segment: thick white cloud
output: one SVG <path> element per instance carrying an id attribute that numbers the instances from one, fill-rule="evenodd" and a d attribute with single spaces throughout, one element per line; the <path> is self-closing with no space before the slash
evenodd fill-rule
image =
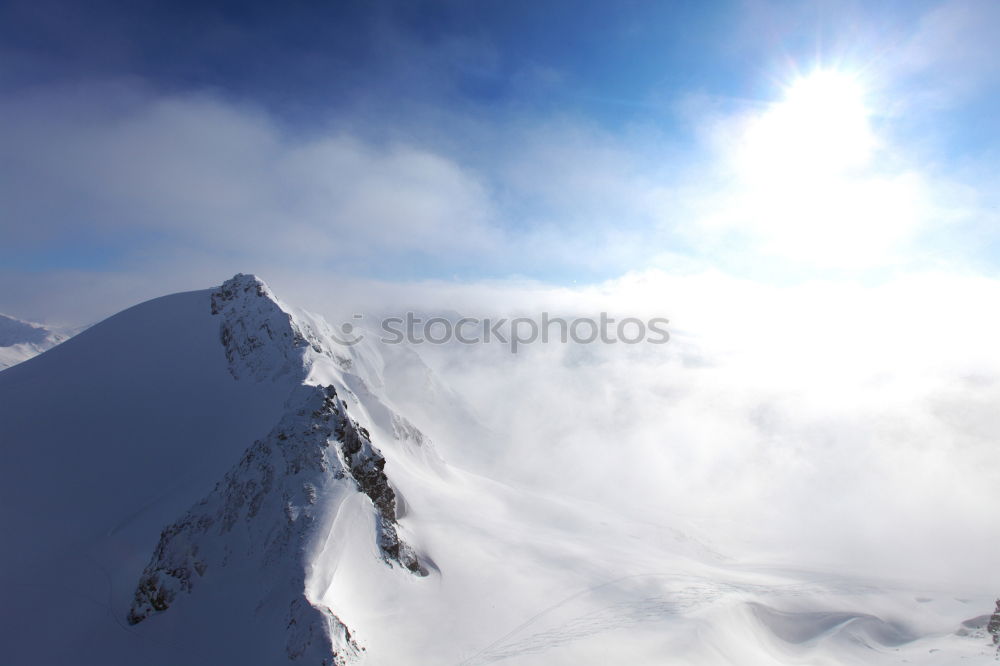
<path id="1" fill-rule="evenodd" d="M 614 506 L 661 523 L 697 522 L 723 549 L 738 556 L 767 553 L 767 557 L 893 576 L 930 576 L 968 585 L 997 583 L 992 557 L 1000 537 L 988 514 L 996 502 L 1000 472 L 992 463 L 1000 387 L 999 318 L 986 305 L 1000 297 L 1000 282 L 935 274 L 899 278 L 876 288 L 827 282 L 790 287 L 768 287 L 719 275 L 671 276 L 657 271 L 631 275 L 596 287 L 569 291 L 527 286 L 501 294 L 487 289 L 440 287 L 451 307 L 471 309 L 486 294 L 500 314 L 548 311 L 563 316 L 594 316 L 603 309 L 620 316 L 668 316 L 675 338 L 666 345 L 532 345 L 513 356 L 504 345 L 457 348 L 417 347 L 472 405 L 495 435 L 491 440 L 458 431 L 446 445 L 447 455 L 511 482 Z M 433 301 L 433 285 L 425 285 L 425 297 Z"/>

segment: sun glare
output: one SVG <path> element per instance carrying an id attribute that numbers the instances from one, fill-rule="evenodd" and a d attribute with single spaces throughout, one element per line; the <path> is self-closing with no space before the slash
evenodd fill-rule
<path id="1" fill-rule="evenodd" d="M 866 100 L 865 89 L 858 77 L 846 71 L 818 70 L 788 82 L 780 99 L 747 119 L 731 154 L 736 176 L 722 225 L 743 231 L 758 239 L 769 252 L 820 265 L 866 264 L 884 258 L 895 244 L 916 224 L 920 214 L 920 183 L 910 174 L 882 170 L 877 159 L 879 144 L 871 123 L 872 113 Z"/>
<path id="2" fill-rule="evenodd" d="M 820 70 L 797 79 L 786 87 L 783 99 L 770 107 L 751 129 L 747 137 L 747 168 L 754 174 L 764 178 L 774 177 L 791 178 L 833 174 L 864 165 L 869 159 L 874 142 L 869 120 L 870 113 L 865 103 L 864 92 L 856 77 L 836 70 Z"/>

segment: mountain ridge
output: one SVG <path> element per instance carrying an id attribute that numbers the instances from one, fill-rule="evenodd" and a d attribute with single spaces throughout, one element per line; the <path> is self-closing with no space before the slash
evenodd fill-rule
<path id="1" fill-rule="evenodd" d="M 183 593 L 195 596 L 199 580 L 241 558 L 270 579 L 284 578 L 287 582 L 287 656 L 292 661 L 308 655 L 317 663 L 325 663 L 329 654 L 337 665 L 351 661 L 360 651 L 346 624 L 327 607 L 307 597 L 305 577 L 309 565 L 303 556 L 311 541 L 321 537 L 322 514 L 333 512 L 350 485 L 371 500 L 374 537 L 384 559 L 420 576 L 428 575 L 412 547 L 399 537 L 396 520 L 396 495 L 384 470 L 386 462 L 365 428 L 352 418 L 334 386 L 300 384 L 288 398 L 285 413 L 266 438 L 254 442 L 216 488 L 164 531 L 139 581 L 127 619 L 132 626 L 171 608 Z M 306 381 L 311 355 L 334 359 L 333 351 L 312 331 L 306 331 L 257 277 L 240 273 L 211 293 L 211 314 L 220 318 L 220 338 L 233 378 L 260 381 L 290 373 Z M 273 589 L 266 603 L 274 604 Z"/>

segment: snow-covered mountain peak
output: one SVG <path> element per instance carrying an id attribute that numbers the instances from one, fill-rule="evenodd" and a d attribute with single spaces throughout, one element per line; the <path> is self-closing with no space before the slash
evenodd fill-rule
<path id="1" fill-rule="evenodd" d="M 222 299 L 227 300 L 232 300 L 236 298 L 241 294 L 247 294 L 252 292 L 256 297 L 264 297 L 275 300 L 273 293 L 269 288 L 264 281 L 254 274 L 237 273 L 231 278 L 227 280 L 218 288 L 217 292 Z"/>
<path id="2" fill-rule="evenodd" d="M 259 380 L 272 379 L 289 373 L 296 375 L 302 374 L 305 366 L 303 355 L 309 345 L 293 317 L 278 300 L 264 282 L 255 276 L 241 273 L 226 281 L 211 294 L 212 314 L 221 317 L 220 334 L 232 375 L 238 379 L 245 376 Z"/>
<path id="3" fill-rule="evenodd" d="M 261 279 L 240 273 L 210 293 L 211 315 L 219 321 L 220 341 L 231 376 L 239 382 L 292 381 L 295 385 L 285 403 L 283 415 L 266 437 L 253 443 L 212 491 L 161 533 L 160 540 L 139 580 L 127 619 L 133 626 L 178 607 L 191 618 L 213 612 L 221 594 L 232 595 L 238 587 L 244 612 L 250 612 L 254 621 L 284 632 L 285 653 L 280 659 L 297 660 L 307 655 L 311 663 L 344 663 L 358 654 L 359 647 L 345 623 L 330 607 L 309 593 L 315 553 L 327 547 L 337 517 L 351 511 L 356 517 L 350 539 L 371 543 L 378 558 L 406 575 L 426 576 L 428 572 L 411 546 L 399 534 L 397 494 L 386 471 L 386 460 L 369 431 L 351 412 L 357 412 L 384 440 L 399 440 L 406 446 L 426 447 L 425 437 L 383 401 L 364 378 L 346 371 L 354 364 L 334 351 L 333 342 L 324 338 L 325 321 L 284 306 Z"/>
<path id="4" fill-rule="evenodd" d="M 382 387 L 380 355 L 367 346 L 363 349 L 353 349 L 340 343 L 332 328 L 323 318 L 293 307 L 280 300 L 264 281 L 254 275 L 240 273 L 225 282 L 211 293 L 212 314 L 220 317 L 220 334 L 232 375 L 236 378 L 251 377 L 259 381 L 289 376 L 298 381 L 314 384 L 327 384 L 332 375 L 339 381 L 341 372 L 347 371 L 355 374 L 372 387 Z"/>

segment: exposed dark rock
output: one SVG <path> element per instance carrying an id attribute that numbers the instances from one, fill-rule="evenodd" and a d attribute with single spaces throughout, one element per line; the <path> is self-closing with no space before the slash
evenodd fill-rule
<path id="1" fill-rule="evenodd" d="M 1000 646 L 1000 599 L 997 599 L 995 606 L 995 611 L 991 616 L 987 625 L 986 630 L 991 636 L 994 644 Z"/>
<path id="2" fill-rule="evenodd" d="M 304 595 L 304 566 L 299 560 L 317 521 L 312 509 L 322 486 L 349 481 L 370 499 L 377 513 L 376 539 L 385 561 L 398 563 L 417 575 L 427 575 L 412 548 L 399 537 L 395 522 L 396 498 L 385 472 L 385 460 L 368 435 L 348 414 L 334 387 L 301 386 L 290 402 L 295 405 L 266 438 L 254 443 L 207 497 L 192 508 L 184 517 L 164 530 L 138 585 L 127 620 L 133 625 L 170 608 L 181 593 L 191 593 L 200 578 L 215 567 L 226 567 L 232 557 L 253 558 L 267 571 L 292 571 L 292 586 L 299 591 L 291 601 L 297 637 L 334 633 L 341 635 L 341 645 L 355 645 L 346 626 L 326 609 L 312 606 Z M 322 622 L 303 616 L 305 605 L 324 618 Z M 327 635 L 331 651 L 336 643 Z"/>

